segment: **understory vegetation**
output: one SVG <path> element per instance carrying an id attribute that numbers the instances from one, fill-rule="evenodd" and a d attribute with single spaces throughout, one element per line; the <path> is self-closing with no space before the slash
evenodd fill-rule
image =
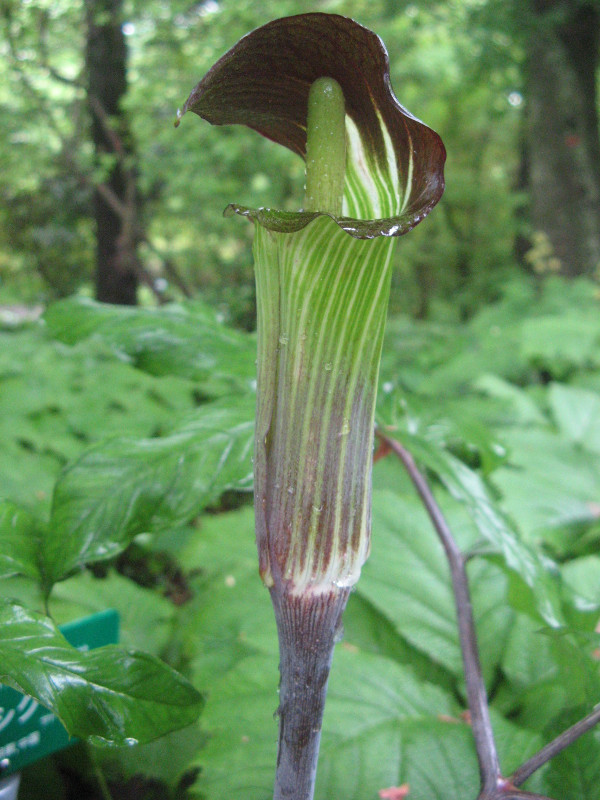
<path id="1" fill-rule="evenodd" d="M 121 643 L 159 656 L 190 679 L 206 700 L 199 723 L 147 745 L 108 750 L 81 744 L 25 771 L 20 798 L 49 797 L 93 796 L 100 767 L 113 797 L 263 800 L 270 792 L 277 742 L 277 641 L 268 593 L 258 580 L 251 500 L 256 337 L 229 326 L 216 311 L 198 300 L 156 308 L 116 308 L 73 296 L 49 306 L 40 321 L 5 325 L 0 332 L 0 481 L 4 503 L 60 564 L 48 611 L 59 624 L 111 606 L 121 612 Z M 388 322 L 379 388 L 378 424 L 403 443 L 426 472 L 460 547 L 473 553 L 468 569 L 483 666 L 504 775 L 591 709 L 600 697 L 597 626 L 600 615 L 600 295 L 594 282 L 548 277 L 541 283 L 522 276 L 504 283 L 500 298 L 462 324 L 434 314 L 425 322 L 394 314 Z M 375 454 L 372 552 L 345 614 L 345 633 L 334 657 L 316 792 L 317 800 L 393 797 L 388 790 L 408 784 L 410 800 L 459 800 L 476 795 L 479 777 L 466 706 L 455 615 L 447 565 L 430 523 L 400 465 L 381 449 Z M 569 800 L 600 798 L 599 732 L 589 732 L 530 779 L 523 788 Z M 41 583 L 34 576 L 4 579 L 0 592 L 43 613 Z M 69 547 L 56 548 L 57 530 L 68 532 Z"/>

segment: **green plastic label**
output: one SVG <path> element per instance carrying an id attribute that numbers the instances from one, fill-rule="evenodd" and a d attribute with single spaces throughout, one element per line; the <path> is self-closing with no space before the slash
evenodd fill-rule
<path id="1" fill-rule="evenodd" d="M 77 740 L 70 736 L 57 718 L 33 699 L 5 686 L 0 686 L 0 766 L 2 777 L 18 771 L 25 766 L 43 758 L 74 743 Z M 64 625 L 60 629 L 68 642 L 79 650 L 84 651 L 105 645 L 118 643 L 119 633 L 119 617 L 115 610 L 106 610 Z"/>

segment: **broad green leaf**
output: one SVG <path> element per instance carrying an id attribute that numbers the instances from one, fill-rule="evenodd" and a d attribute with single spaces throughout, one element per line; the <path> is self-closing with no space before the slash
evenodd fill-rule
<path id="1" fill-rule="evenodd" d="M 16 575 L 20 575 L 32 578 L 37 581 L 40 577 L 39 554 L 40 539 L 42 535 L 39 524 L 30 513 L 8 501 L 0 501 L 0 578 Z"/>
<path id="2" fill-rule="evenodd" d="M 0 607 L 0 678 L 2 682 L 32 697 L 55 714 L 71 735 L 87 739 L 96 744 L 124 745 L 152 740 L 171 730 L 191 724 L 199 715 L 202 705 L 201 697 L 185 679 L 153 656 L 111 645 L 84 652 L 70 646 L 49 617 L 30 611 L 19 605 L 6 603 Z"/>
<path id="3" fill-rule="evenodd" d="M 324 76 L 334 78 L 342 88 L 346 105 L 346 133 L 348 146 L 343 216 L 335 218 L 336 223 L 351 235 L 360 238 L 401 235 L 411 229 L 432 209 L 444 190 L 443 169 L 445 150 L 439 137 L 400 106 L 390 87 L 388 55 L 379 37 L 352 20 L 338 15 L 317 13 L 277 19 L 245 36 L 216 63 L 191 93 L 182 111 L 190 110 L 215 125 L 243 124 L 304 157 L 306 148 L 306 119 L 309 88 L 316 79 Z M 315 219 L 315 213 L 293 213 L 263 209 L 256 211 L 233 205 L 233 211 L 252 217 L 269 229 L 288 233 L 299 230 Z"/>
<path id="4" fill-rule="evenodd" d="M 586 608 L 597 608 L 600 604 L 600 556 L 595 554 L 573 559 L 562 565 L 562 574 L 566 584 L 570 586 L 575 593 L 586 603 Z"/>
<path id="5" fill-rule="evenodd" d="M 411 670 L 377 656 L 350 652 L 339 646 L 335 655 L 323 728 L 321 756 L 315 798 L 325 800 L 338 795 L 353 800 L 376 795 L 377 790 L 397 780 L 400 755 L 397 746 L 411 726 L 423 720 L 435 719 L 439 714 L 457 716 L 458 710 L 453 700 L 440 689 L 417 680 Z M 276 659 L 256 656 L 244 660 L 212 689 L 203 720 L 211 736 L 206 749 L 200 753 L 197 762 L 202 768 L 198 788 L 215 800 L 223 800 L 234 795 L 239 800 L 263 800 L 272 788 L 276 750 L 277 726 L 272 714 L 278 700 L 275 688 L 277 684 Z"/>
<path id="6" fill-rule="evenodd" d="M 491 544 L 502 556 L 508 568 L 520 576 L 531 591 L 538 611 L 548 624 L 556 626 L 562 623 L 562 614 L 559 590 L 560 586 L 555 567 L 549 560 L 543 559 L 538 552 L 520 540 L 503 515 L 496 507 L 481 478 L 472 470 L 449 453 L 433 445 L 422 437 L 401 434 L 400 438 L 415 458 L 434 472 L 453 496 L 467 507 L 482 537 Z"/>
<path id="7" fill-rule="evenodd" d="M 252 508 L 247 507 L 236 511 L 214 516 L 203 516 L 199 526 L 182 551 L 179 559 L 185 568 L 200 575 L 191 579 L 194 596 L 179 612 L 177 621 L 179 636 L 183 638 L 182 645 L 190 657 L 194 682 L 201 688 L 207 687 L 246 656 L 257 653 L 267 654 L 277 663 L 277 636 L 274 615 L 269 595 L 258 575 L 258 559 L 254 531 L 254 513 Z"/>
<path id="8" fill-rule="evenodd" d="M 490 373 L 483 375 L 473 383 L 473 388 L 490 396 L 505 401 L 511 408 L 513 412 L 513 420 L 514 424 L 526 426 L 531 425 L 548 426 L 548 421 L 531 397 L 521 388 L 505 380 L 494 374 Z"/>
<path id="9" fill-rule="evenodd" d="M 159 435 L 169 427 L 173 418 L 197 405 L 197 388 L 192 382 L 172 376 L 168 378 L 152 377 L 123 362 L 100 341 L 87 340 L 71 348 L 51 339 L 43 326 L 37 326 L 8 336 L 0 333 L 0 496 L 7 497 L 42 516 L 48 514 L 54 481 L 62 468 L 94 443 L 109 436 L 122 435 L 138 437 Z"/>
<path id="10" fill-rule="evenodd" d="M 132 780 L 131 788 L 141 800 L 140 776 L 144 776 L 145 780 L 159 781 L 169 789 L 169 794 L 164 793 L 164 798 L 179 798 L 180 794 L 177 789 L 191 762 L 206 742 L 206 735 L 197 724 L 167 734 L 156 740 L 145 744 L 134 745 L 123 748 L 97 748 L 94 754 L 110 784 L 121 784 L 125 781 Z M 155 796 L 149 787 L 150 795 L 143 794 L 144 799 Z M 163 794 L 157 788 L 157 798 L 162 798 Z M 126 786 L 122 791 L 127 792 Z"/>
<path id="11" fill-rule="evenodd" d="M 405 751 L 406 770 L 402 778 L 410 787 L 409 800 L 471 800 L 477 797 L 480 782 L 471 729 L 458 721 L 431 719 L 408 733 Z M 492 711 L 492 721 L 503 774 L 508 774 L 542 746 L 541 738 L 538 734 L 510 723 Z M 537 777 L 528 787 L 532 791 L 540 791 L 544 786 Z"/>
<path id="12" fill-rule="evenodd" d="M 556 663 L 551 653 L 550 640 L 544 633 L 543 628 L 527 615 L 520 613 L 515 616 L 513 624 L 511 628 L 502 661 L 503 670 L 515 687 L 523 688 L 547 681 L 556 676 L 557 668 Z"/>
<path id="13" fill-rule="evenodd" d="M 383 428 L 404 429 L 426 436 L 429 441 L 458 455 L 470 464 L 481 468 L 486 476 L 506 459 L 506 449 L 497 431 L 497 427 L 513 417 L 511 404 L 507 401 L 481 395 L 473 391 L 455 396 L 441 397 L 437 395 L 416 395 L 400 390 L 395 390 L 392 383 L 384 381 L 380 386 L 377 419 L 378 425 Z"/>
<path id="14" fill-rule="evenodd" d="M 559 718 L 566 710 L 591 708 L 596 702 L 600 689 L 600 675 L 597 662 L 598 636 L 591 631 L 597 620 L 597 614 L 591 616 L 587 627 L 556 629 L 538 626 L 527 614 L 520 613 L 516 616 L 502 660 L 502 670 L 509 682 L 501 692 L 501 703 L 504 710 L 532 729 L 545 730 Z"/>
<path id="15" fill-rule="evenodd" d="M 263 800 L 272 792 L 277 750 L 277 723 L 274 713 L 278 703 L 276 689 L 278 682 L 277 659 L 270 656 L 257 656 L 244 659 L 232 670 L 212 685 L 203 717 L 203 725 L 209 737 L 207 745 L 189 765 L 201 769 L 198 785 L 199 795 L 194 792 L 193 797 L 209 797 L 213 800 L 227 800 L 233 796 L 238 800 Z"/>
<path id="16" fill-rule="evenodd" d="M 504 436 L 510 455 L 505 465 L 495 472 L 492 481 L 502 494 L 502 506 L 519 524 L 525 538 L 533 543 L 548 542 L 559 555 L 572 550 L 581 534 L 581 527 L 598 518 L 598 499 L 600 495 L 600 455 L 571 442 L 563 435 L 537 428 L 505 430 Z"/>
<path id="17" fill-rule="evenodd" d="M 462 676 L 462 663 L 458 640 L 456 615 L 448 565 L 441 546 L 426 514 L 416 499 L 400 497 L 389 492 L 375 492 L 373 499 L 373 531 L 372 552 L 357 586 L 357 592 L 375 606 L 407 641 L 437 664 L 442 665 L 456 676 Z M 482 637 L 481 658 L 486 678 L 491 679 L 500 658 L 512 616 L 506 602 L 506 581 L 499 568 L 484 562 L 470 564 L 469 574 L 476 621 Z"/>
<path id="18" fill-rule="evenodd" d="M 352 651 L 358 650 L 386 657 L 398 663 L 410 665 L 418 677 L 440 684 L 445 688 L 454 687 L 455 681 L 449 673 L 432 661 L 420 650 L 410 644 L 399 632 L 388 616 L 383 613 L 358 590 L 350 595 L 343 622 L 344 628 L 341 646 Z"/>
<path id="19" fill-rule="evenodd" d="M 234 391 L 252 391 L 255 374 L 255 338 L 231 328 L 219 321 L 214 310 L 198 301 L 156 308 L 134 308 L 97 303 L 89 299 L 80 297 L 62 300 L 50 306 L 44 317 L 51 333 L 66 344 L 73 344 L 90 337 L 104 343 L 119 357 L 129 362 L 138 369 L 156 376 L 173 375 L 193 380 L 204 393 L 210 396 L 217 396 Z"/>
<path id="20" fill-rule="evenodd" d="M 404 781 L 408 763 L 406 747 L 412 729 L 439 716 L 457 718 L 460 710 L 452 698 L 439 688 L 416 679 L 411 669 L 373 655 L 347 652 L 340 647 L 335 655 L 324 722 L 320 765 L 317 780 L 316 796 L 322 800 L 336 796 L 358 799 L 375 796 L 378 790 Z"/>
<path id="21" fill-rule="evenodd" d="M 549 391 L 549 398 L 553 415 L 559 428 L 573 444 L 600 454 L 600 395 L 592 392 L 565 385 L 553 383 Z"/>
<path id="22" fill-rule="evenodd" d="M 119 613 L 119 643 L 155 655 L 160 655 L 168 642 L 175 614 L 175 605 L 152 589 L 146 589 L 112 570 L 104 577 L 95 577 L 88 571 L 83 571 L 70 579 L 57 585 L 53 590 L 50 602 L 50 609 L 53 619 L 61 625 L 107 608 L 114 608 Z"/>
<path id="23" fill-rule="evenodd" d="M 329 800 L 333 797 L 355 800 L 378 797 L 378 791 L 407 782 L 410 786 L 410 797 L 419 800 L 463 800 L 476 796 L 479 780 L 472 734 L 452 696 L 437 687 L 417 679 L 411 669 L 385 658 L 349 650 L 342 645 L 335 652 L 323 727 L 315 800 Z M 272 658 L 256 656 L 242 661 L 222 679 L 213 685 L 203 718 L 209 737 L 207 746 L 193 762 L 201 771 L 194 796 L 222 800 L 234 796 L 239 800 L 264 800 L 272 789 L 276 751 L 277 727 L 271 712 L 278 700 L 273 688 L 277 679 L 275 664 Z M 540 735 L 511 724 L 493 712 L 493 724 L 498 740 L 501 761 L 507 770 L 513 769 L 542 745 Z"/>
<path id="24" fill-rule="evenodd" d="M 522 322 L 521 331 L 522 342 L 521 347 L 523 357 L 541 368 L 547 369 L 552 375 L 560 377 L 569 373 L 573 367 L 600 366 L 599 348 L 600 338 L 600 329 L 597 318 L 597 310 L 592 313 L 583 313 L 576 308 L 566 310 L 561 309 L 559 314 L 526 319 Z"/>
<path id="25" fill-rule="evenodd" d="M 191 521 L 205 507 L 229 489 L 247 490 L 252 486 L 251 467 L 253 403 L 243 399 L 202 406 L 169 435 L 161 438 L 140 440 L 122 439 L 111 440 L 90 450 L 64 472 L 55 486 L 49 532 L 44 548 L 45 575 L 48 581 L 55 582 L 66 576 L 75 568 L 91 561 L 111 558 L 123 549 L 138 533 L 159 531 Z"/>
<path id="26" fill-rule="evenodd" d="M 403 753 L 405 765 L 403 775 L 404 781 L 410 786 L 409 800 L 465 800 L 477 797 L 479 778 L 470 728 L 458 719 L 446 722 L 432 719 L 410 731 L 406 739 Z"/>

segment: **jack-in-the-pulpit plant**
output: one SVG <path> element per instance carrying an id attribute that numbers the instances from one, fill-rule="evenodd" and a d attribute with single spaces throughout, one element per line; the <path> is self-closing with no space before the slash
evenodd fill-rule
<path id="1" fill-rule="evenodd" d="M 354 21 L 337 15 L 314 13 L 276 20 L 250 33 L 220 59 L 195 88 L 183 107 L 214 124 L 244 124 L 307 159 L 305 208 L 295 213 L 231 205 L 229 210 L 253 219 L 258 319 L 258 375 L 254 465 L 256 530 L 261 576 L 271 594 L 277 621 L 280 649 L 279 743 L 274 798 L 309 800 L 313 794 L 323 709 L 334 644 L 340 633 L 342 612 L 369 551 L 371 475 L 375 397 L 392 267 L 392 243 L 424 218 L 443 193 L 444 148 L 439 136 L 400 106 L 390 88 L 388 55 L 379 37 Z"/>

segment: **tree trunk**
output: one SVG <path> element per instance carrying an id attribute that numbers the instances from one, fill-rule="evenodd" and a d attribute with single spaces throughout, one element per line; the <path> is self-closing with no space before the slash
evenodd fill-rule
<path id="1" fill-rule="evenodd" d="M 530 0 L 534 24 L 529 41 L 527 76 L 528 125 L 527 130 L 529 181 L 531 197 L 531 220 L 535 231 L 547 239 L 547 266 L 567 276 L 595 274 L 600 267 L 600 145 L 597 108 L 596 73 L 600 56 L 600 8 L 597 3 L 583 0 Z"/>
<path id="2" fill-rule="evenodd" d="M 92 136 L 99 169 L 103 171 L 102 181 L 96 188 L 94 202 L 97 238 L 96 295 L 99 301 L 135 305 L 138 283 L 136 266 L 135 177 L 128 163 L 132 157 L 129 131 L 121 103 L 127 87 L 126 66 L 126 46 L 122 28 L 122 0 L 85 0 L 87 31 L 86 62 L 88 81 L 88 96 L 92 117 Z"/>

